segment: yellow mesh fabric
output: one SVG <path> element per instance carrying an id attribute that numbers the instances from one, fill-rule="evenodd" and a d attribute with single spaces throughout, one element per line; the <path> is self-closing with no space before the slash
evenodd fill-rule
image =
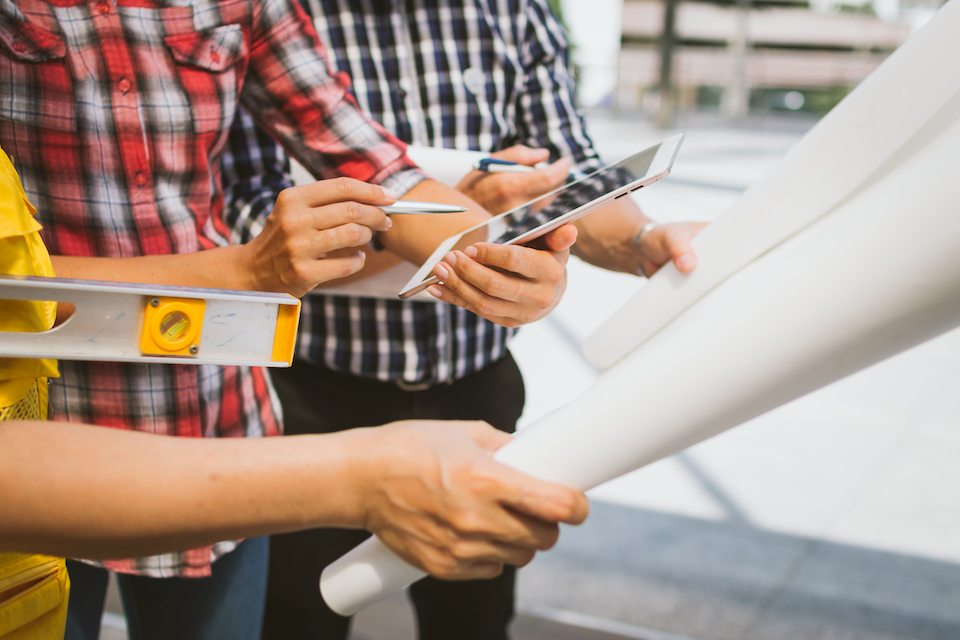
<path id="1" fill-rule="evenodd" d="M 45 411 L 40 402 L 39 381 L 34 383 L 23 399 L 11 406 L 5 407 L 0 407 L 0 421 L 13 420 L 40 420 L 45 418 Z"/>

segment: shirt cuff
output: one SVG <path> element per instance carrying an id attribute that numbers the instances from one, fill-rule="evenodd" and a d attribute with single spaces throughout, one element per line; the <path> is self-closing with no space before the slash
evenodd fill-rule
<path id="1" fill-rule="evenodd" d="M 386 179 L 379 183 L 380 186 L 391 189 L 401 197 L 411 190 L 415 186 L 427 178 L 426 174 L 419 168 L 414 167 L 400 170 L 386 178 Z"/>
<path id="2" fill-rule="evenodd" d="M 398 171 L 379 183 L 379 186 L 391 189 L 401 197 L 411 190 L 415 186 L 427 178 L 426 174 L 419 168 L 409 168 Z M 379 240 L 379 232 L 374 232 L 372 240 L 368 244 L 373 251 L 380 252 L 385 248 Z"/>

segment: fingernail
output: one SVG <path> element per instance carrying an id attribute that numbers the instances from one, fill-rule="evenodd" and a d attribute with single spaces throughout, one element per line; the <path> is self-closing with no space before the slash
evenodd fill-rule
<path id="1" fill-rule="evenodd" d="M 357 250 L 356 256 L 362 260 L 365 260 L 366 255 L 364 251 L 360 250 L 358 252 Z"/>
<path id="2" fill-rule="evenodd" d="M 391 189 L 387 188 L 382 188 L 384 195 L 388 198 L 395 200 L 399 199 L 399 195 Z"/>
<path id="3" fill-rule="evenodd" d="M 464 254 L 472 259 L 476 257 L 478 252 L 475 246 L 471 245 L 464 250 Z"/>
<path id="4" fill-rule="evenodd" d="M 456 264 L 457 258 L 455 252 L 448 252 L 445 256 L 443 260 L 452 266 Z"/>
<path id="5" fill-rule="evenodd" d="M 387 215 L 385 225 L 387 229 L 390 229 L 393 225 L 392 219 L 388 216 Z"/>
<path id="6" fill-rule="evenodd" d="M 427 291 L 433 296 L 439 299 L 442 297 L 442 293 L 440 287 L 435 285 L 431 285 L 433 286 L 428 287 Z"/>
<path id="7" fill-rule="evenodd" d="M 677 263 L 679 268 L 683 271 L 687 271 L 693 269 L 696 265 L 696 260 L 694 256 L 690 254 L 684 254 L 678 258 Z"/>
<path id="8" fill-rule="evenodd" d="M 449 276 L 449 272 L 445 265 L 442 262 L 435 265 L 433 272 L 442 280 L 446 280 Z"/>

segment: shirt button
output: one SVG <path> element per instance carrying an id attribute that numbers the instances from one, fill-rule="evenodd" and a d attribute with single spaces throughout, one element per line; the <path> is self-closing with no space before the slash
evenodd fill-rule
<path id="1" fill-rule="evenodd" d="M 125 78 L 121 78 L 118 84 L 120 90 L 124 95 L 131 90 L 131 84 L 129 80 Z"/>
<path id="2" fill-rule="evenodd" d="M 97 6 L 97 11 L 102 15 L 108 14 L 111 10 L 111 6 L 109 2 L 105 0 L 101 0 Z"/>
<path id="3" fill-rule="evenodd" d="M 23 53 L 26 49 L 26 45 L 22 42 L 18 40 L 15 40 L 12 45 L 13 50 L 18 53 Z"/>
<path id="4" fill-rule="evenodd" d="M 480 68 L 474 67 L 470 67 L 463 72 L 463 81 L 466 88 L 471 94 L 478 95 L 484 91 L 486 83 L 486 78 L 485 74 Z"/>
<path id="5" fill-rule="evenodd" d="M 213 63 L 219 63 L 221 59 L 221 56 L 216 51 L 212 51 L 210 55 L 210 58 Z"/>
<path id="6" fill-rule="evenodd" d="M 140 187 L 146 186 L 147 181 L 147 177 L 143 173 L 139 172 L 135 176 L 135 183 Z"/>
<path id="7" fill-rule="evenodd" d="M 407 92 L 403 87 L 399 87 L 401 88 L 398 88 L 397 93 L 401 98 L 405 98 L 407 94 Z"/>

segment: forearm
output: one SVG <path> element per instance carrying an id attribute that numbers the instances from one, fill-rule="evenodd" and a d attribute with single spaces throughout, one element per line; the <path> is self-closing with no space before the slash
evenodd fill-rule
<path id="1" fill-rule="evenodd" d="M 250 271 L 247 249 L 242 246 L 232 246 L 199 251 L 194 253 L 115 258 L 64 256 L 51 256 L 57 277 L 124 282 L 130 282 L 241 290 L 256 290 L 255 280 Z"/>
<path id="2" fill-rule="evenodd" d="M 355 492 L 364 473 L 362 449 L 368 436 L 363 430 L 330 435 L 248 440 L 175 438 L 65 423 L 11 421 L 0 423 L 0 550 L 96 558 L 141 556 L 167 551 L 191 548 L 217 541 L 320 526 L 358 527 L 363 525 L 359 493 Z"/>
<path id="3" fill-rule="evenodd" d="M 639 253 L 633 243 L 637 233 L 650 221 L 629 197 L 625 197 L 582 218 L 574 223 L 578 230 L 577 242 L 572 249 L 574 255 L 596 266 L 611 270 L 629 273 L 636 275 L 640 266 Z"/>
<path id="4" fill-rule="evenodd" d="M 391 217 L 393 225 L 389 231 L 378 235 L 384 247 L 405 260 L 419 266 L 428 258 L 442 241 L 491 217 L 483 207 L 461 192 L 433 180 L 424 180 L 407 192 L 402 199 L 406 200 L 439 202 L 467 207 L 467 212 L 456 214 L 426 215 L 395 215 Z"/>

